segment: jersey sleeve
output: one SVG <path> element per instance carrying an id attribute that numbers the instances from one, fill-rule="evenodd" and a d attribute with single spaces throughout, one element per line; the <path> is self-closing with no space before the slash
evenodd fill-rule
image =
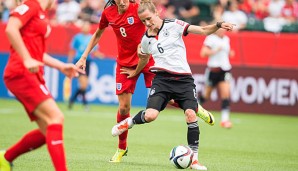
<path id="1" fill-rule="evenodd" d="M 38 4 L 30 2 L 31 1 L 25 1 L 24 3 L 18 6 L 12 11 L 11 10 L 10 16 L 13 16 L 19 18 L 23 25 L 24 25 L 33 17 L 38 14 L 39 7 Z"/>
<path id="2" fill-rule="evenodd" d="M 97 28 L 102 29 L 103 29 L 107 27 L 108 27 L 109 23 L 107 18 L 106 15 L 106 11 L 105 9 L 102 13 L 102 15 L 99 23 L 99 27 Z"/>
<path id="3" fill-rule="evenodd" d="M 144 35 L 141 41 L 141 52 L 146 54 L 150 54 L 149 47 L 149 42 L 150 44 L 148 37 L 147 39 L 145 35 Z"/>
<path id="4" fill-rule="evenodd" d="M 187 30 L 189 26 L 189 23 L 185 22 L 181 20 L 176 19 L 175 22 L 176 27 L 175 27 L 179 33 L 184 35 L 185 37 L 188 33 Z"/>

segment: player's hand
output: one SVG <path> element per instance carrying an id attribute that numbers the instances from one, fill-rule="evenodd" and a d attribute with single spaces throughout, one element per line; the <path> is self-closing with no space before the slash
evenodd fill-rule
<path id="1" fill-rule="evenodd" d="M 135 76 L 136 76 L 135 71 L 135 69 L 128 68 L 124 67 L 123 66 L 120 70 L 120 74 L 124 74 L 128 75 L 127 78 L 131 78 Z"/>
<path id="2" fill-rule="evenodd" d="M 61 69 L 61 72 L 71 79 L 71 78 L 76 77 L 80 76 L 79 75 L 79 73 L 84 74 L 85 74 L 85 71 L 79 68 L 75 65 L 71 63 L 65 63 Z"/>
<path id="3" fill-rule="evenodd" d="M 82 69 L 84 72 L 86 68 L 86 60 L 85 60 L 81 57 L 77 62 L 75 65 L 78 67 L 76 68 Z"/>
<path id="4" fill-rule="evenodd" d="M 232 31 L 233 29 L 236 25 L 237 24 L 233 24 L 224 22 L 221 24 L 221 28 L 227 30 L 228 31 Z"/>
<path id="5" fill-rule="evenodd" d="M 39 67 L 43 66 L 44 64 L 41 62 L 35 59 L 30 57 L 31 58 L 27 58 L 29 59 L 24 60 L 24 64 L 25 68 L 26 68 L 30 71 L 29 72 L 33 73 L 37 73 L 39 71 Z"/>

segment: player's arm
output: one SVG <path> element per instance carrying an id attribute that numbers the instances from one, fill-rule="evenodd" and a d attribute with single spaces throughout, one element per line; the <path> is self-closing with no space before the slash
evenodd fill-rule
<path id="1" fill-rule="evenodd" d="M 87 47 L 82 55 L 80 59 L 76 64 L 77 67 L 78 65 L 78 67 L 83 69 L 84 70 L 85 70 L 86 64 L 86 60 L 89 54 L 92 50 L 98 43 L 102 34 L 103 33 L 105 29 L 99 29 L 99 27 L 93 35 L 92 35 L 91 39 L 88 44 Z"/>
<path id="2" fill-rule="evenodd" d="M 209 35 L 215 32 L 220 28 L 225 29 L 228 31 L 232 31 L 234 26 L 235 26 L 234 24 L 223 22 L 218 22 L 215 24 L 205 26 L 201 27 L 203 26 L 190 25 L 187 30 L 188 33 L 199 34 L 205 35 Z"/>
<path id="3" fill-rule="evenodd" d="M 70 78 L 77 77 L 79 72 L 83 74 L 86 72 L 82 70 L 78 68 L 78 67 L 71 63 L 66 63 L 62 62 L 59 60 L 52 57 L 46 53 L 44 53 L 43 58 L 44 63 L 48 66 L 55 68 L 59 70 L 68 77 Z"/>
<path id="4" fill-rule="evenodd" d="M 38 72 L 40 66 L 43 66 L 43 63 L 32 58 L 27 48 L 26 47 L 21 35 L 20 30 L 21 29 L 23 25 L 21 21 L 21 20 L 16 17 L 11 16 L 8 21 L 5 31 L 11 45 L 16 51 L 22 59 L 24 63 L 24 65 L 30 72 L 34 73 Z"/>

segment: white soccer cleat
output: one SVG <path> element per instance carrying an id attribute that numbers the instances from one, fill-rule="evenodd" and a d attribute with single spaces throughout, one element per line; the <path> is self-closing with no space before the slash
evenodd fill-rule
<path id="1" fill-rule="evenodd" d="M 120 122 L 114 126 L 113 127 L 111 132 L 112 134 L 112 136 L 117 136 L 121 135 L 121 134 L 129 129 L 133 126 L 132 122 L 132 118 L 130 117 L 129 117 L 124 120 Z"/>
<path id="2" fill-rule="evenodd" d="M 199 160 L 194 160 L 190 166 L 190 169 L 197 170 L 201 170 L 205 171 L 208 169 L 206 168 L 208 167 L 204 166 L 197 161 Z"/>

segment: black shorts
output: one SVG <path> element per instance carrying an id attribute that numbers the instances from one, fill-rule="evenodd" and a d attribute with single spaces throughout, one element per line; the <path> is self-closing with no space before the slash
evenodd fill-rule
<path id="1" fill-rule="evenodd" d="M 226 81 L 232 80 L 231 79 L 232 75 L 231 75 L 230 71 L 225 71 L 221 69 L 215 70 L 213 70 L 209 68 L 208 67 L 205 71 L 206 85 L 213 87 L 217 86 L 219 82 Z"/>
<path id="2" fill-rule="evenodd" d="M 147 108 L 152 108 L 161 111 L 166 107 L 169 100 L 174 99 L 184 111 L 187 109 L 192 109 L 197 112 L 198 103 L 196 97 L 196 86 L 195 86 L 193 77 L 190 75 L 177 75 L 166 73 L 160 73 L 158 72 L 154 78 L 152 84 L 147 103 Z"/>

